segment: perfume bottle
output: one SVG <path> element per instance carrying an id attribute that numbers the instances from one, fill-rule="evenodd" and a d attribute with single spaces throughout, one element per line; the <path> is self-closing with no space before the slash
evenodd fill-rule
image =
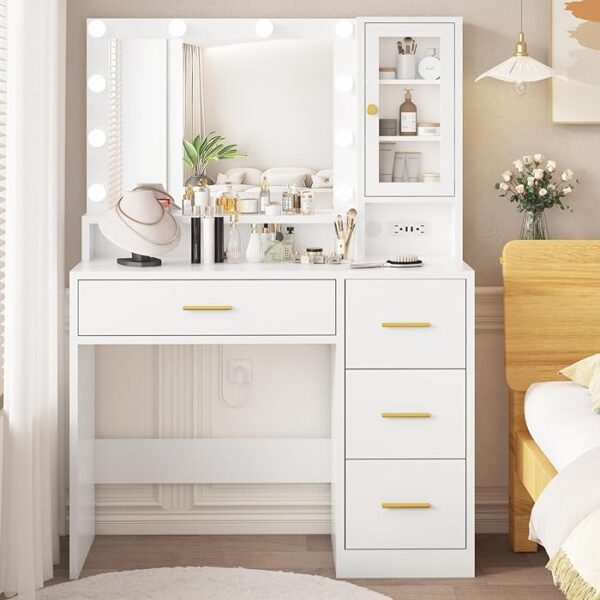
<path id="1" fill-rule="evenodd" d="M 270 238 L 264 250 L 264 262 L 275 263 L 283 262 L 284 248 L 282 241 L 283 239 L 283 235 L 277 226 L 273 226 L 273 229 L 269 231 Z"/>
<path id="2" fill-rule="evenodd" d="M 262 262 L 263 256 L 263 252 L 262 233 L 259 229 L 259 225 L 253 225 L 246 251 L 246 261 L 249 263 L 258 263 Z"/>
<path id="3" fill-rule="evenodd" d="M 296 254 L 295 244 L 295 240 L 294 227 L 287 227 L 287 232 L 284 237 L 283 242 L 283 262 L 291 262 Z"/>
<path id="4" fill-rule="evenodd" d="M 225 214 L 232 214 L 237 212 L 237 195 L 232 191 L 232 187 L 231 183 L 227 182 L 224 190 L 217 200 L 216 205 L 221 208 Z"/>
<path id="5" fill-rule="evenodd" d="M 192 187 L 185 187 L 182 200 L 182 216 L 192 216 L 192 211 L 194 203 L 193 200 L 194 196 Z"/>
<path id="6" fill-rule="evenodd" d="M 215 245 L 214 250 L 214 255 L 215 263 L 223 263 L 225 258 L 224 251 L 224 216 L 221 207 L 216 207 L 214 219 L 214 241 Z"/>
<path id="7" fill-rule="evenodd" d="M 261 189 L 259 197 L 259 204 L 260 212 L 264 213 L 267 207 L 270 203 L 270 197 L 271 199 L 269 184 L 267 178 L 263 175 L 261 183 Z"/>
<path id="8" fill-rule="evenodd" d="M 401 105 L 399 111 L 399 134 L 402 136 L 417 136 L 417 107 L 412 101 L 411 89 L 405 89 L 405 100 Z"/>
<path id="9" fill-rule="evenodd" d="M 227 243 L 226 256 L 227 262 L 233 264 L 242 262 L 244 257 L 239 229 L 239 219 L 237 215 L 232 215 L 228 244 Z"/>

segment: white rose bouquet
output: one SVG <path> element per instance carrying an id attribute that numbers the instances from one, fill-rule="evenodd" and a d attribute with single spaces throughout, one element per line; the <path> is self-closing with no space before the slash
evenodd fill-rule
<path id="1" fill-rule="evenodd" d="M 502 175 L 502 181 L 496 183 L 495 188 L 501 191 L 500 196 L 504 197 L 508 196 L 510 201 L 517 204 L 519 212 L 541 213 L 546 209 L 558 206 L 563 210 L 570 208 L 563 199 L 572 193 L 576 183 L 579 183 L 571 169 L 566 169 L 554 183 L 554 175 L 557 174 L 555 161 L 546 159 L 542 154 L 526 155 L 512 163 L 515 170 L 507 170 Z"/>

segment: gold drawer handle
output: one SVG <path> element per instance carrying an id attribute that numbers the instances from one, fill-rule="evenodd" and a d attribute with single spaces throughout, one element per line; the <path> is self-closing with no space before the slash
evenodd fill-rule
<path id="1" fill-rule="evenodd" d="M 431 327 L 431 322 L 382 322 L 380 327 L 387 328 L 426 328 Z"/>
<path id="2" fill-rule="evenodd" d="M 431 418 L 433 414 L 426 412 L 382 412 L 381 415 L 382 418 L 400 419 Z"/>
<path id="3" fill-rule="evenodd" d="M 181 310 L 188 311 L 229 311 L 233 310 L 233 306 L 227 305 L 184 305 Z"/>
<path id="4" fill-rule="evenodd" d="M 370 115 L 375 115 L 378 113 L 378 109 L 377 105 L 373 104 L 368 104 L 366 112 Z"/>
<path id="5" fill-rule="evenodd" d="M 431 503 L 423 502 L 381 502 L 381 509 L 428 509 L 432 507 Z"/>

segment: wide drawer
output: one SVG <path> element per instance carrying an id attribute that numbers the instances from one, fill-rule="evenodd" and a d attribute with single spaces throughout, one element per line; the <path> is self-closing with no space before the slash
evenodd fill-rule
<path id="1" fill-rule="evenodd" d="M 465 319 L 465 280 L 358 280 L 346 282 L 346 368 L 464 368 L 466 340 Z"/>
<path id="2" fill-rule="evenodd" d="M 282 336 L 335 335 L 335 281 L 331 280 L 149 280 L 79 280 L 78 333 L 82 336 L 226 336 L 242 335 L 263 336 Z"/>
<path id="3" fill-rule="evenodd" d="M 379 461 L 351 460 L 346 462 L 346 549 L 462 549 L 466 547 L 465 486 L 465 460 L 411 460 L 407 461 L 395 460 Z"/>
<path id="4" fill-rule="evenodd" d="M 465 458 L 465 370 L 408 370 L 404 371 L 388 370 L 349 370 L 346 374 L 346 458 Z"/>

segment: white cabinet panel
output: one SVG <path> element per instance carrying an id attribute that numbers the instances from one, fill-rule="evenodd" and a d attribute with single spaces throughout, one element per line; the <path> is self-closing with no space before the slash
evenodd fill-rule
<path id="1" fill-rule="evenodd" d="M 225 281 L 205 280 L 79 280 L 79 312 L 78 333 L 82 336 L 161 336 L 255 335 L 260 336 L 295 335 L 335 335 L 335 280 L 229 280 Z"/>
<path id="2" fill-rule="evenodd" d="M 465 462 L 461 460 L 439 460 L 435 461 L 419 460 L 351 460 L 346 462 L 346 549 L 460 549 L 466 546 L 465 515 Z"/>
<path id="3" fill-rule="evenodd" d="M 465 280 L 354 280 L 346 282 L 346 368 L 465 368 Z"/>
<path id="4" fill-rule="evenodd" d="M 465 458 L 465 370 L 415 370 L 411 371 L 393 370 L 356 370 L 346 372 L 346 458 Z"/>

